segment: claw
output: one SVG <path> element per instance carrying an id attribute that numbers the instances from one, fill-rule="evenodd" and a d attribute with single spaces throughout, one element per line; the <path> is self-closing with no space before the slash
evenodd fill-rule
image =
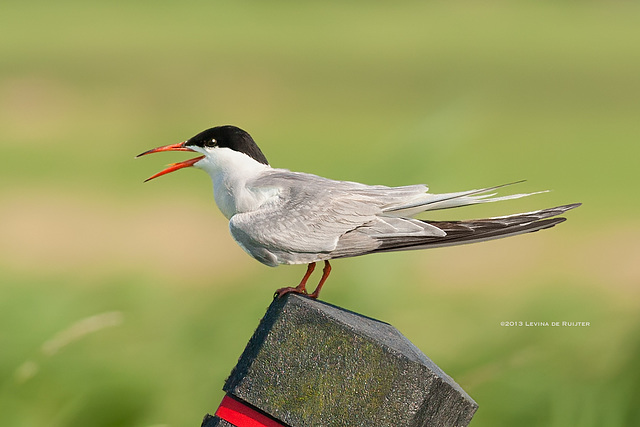
<path id="1" fill-rule="evenodd" d="M 304 295 L 314 299 L 318 298 L 321 289 L 328 277 L 331 271 L 330 261 L 324 260 L 325 265 L 323 269 L 323 274 L 316 288 L 313 293 L 309 294 L 306 289 L 306 284 L 315 267 L 315 262 L 308 265 L 307 271 L 298 286 L 294 287 L 284 287 L 275 291 L 274 298 L 280 298 L 289 293 L 294 293 Z"/>
<path id="2" fill-rule="evenodd" d="M 306 288 L 306 284 L 310 276 L 315 268 L 315 262 L 308 264 L 307 270 L 301 281 L 297 287 L 286 287 L 278 289 L 274 294 L 274 298 L 276 297 L 280 298 L 288 293 L 295 293 L 304 295 L 308 295 Z"/>

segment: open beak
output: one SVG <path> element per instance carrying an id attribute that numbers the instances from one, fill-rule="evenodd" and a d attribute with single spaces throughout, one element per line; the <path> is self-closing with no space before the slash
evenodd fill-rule
<path id="1" fill-rule="evenodd" d="M 158 177 L 183 168 L 192 166 L 199 161 L 204 158 L 204 156 L 200 156 L 189 160 L 171 164 L 166 168 L 160 172 L 148 178 L 144 182 L 151 180 Z M 181 142 L 176 144 L 168 145 L 155 148 L 139 154 L 136 158 L 149 154 L 158 152 L 167 151 L 189 151 L 193 152 L 195 151 L 185 146 L 185 142 Z"/>

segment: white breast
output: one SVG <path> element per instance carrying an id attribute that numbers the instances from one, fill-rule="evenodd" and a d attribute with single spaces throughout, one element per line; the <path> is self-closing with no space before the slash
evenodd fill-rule
<path id="1" fill-rule="evenodd" d="M 223 214 L 229 219 L 238 212 L 250 212 L 256 210 L 267 200 L 277 194 L 277 189 L 248 188 L 246 183 L 271 167 L 258 162 L 245 154 L 226 148 L 215 147 L 204 150 L 205 158 L 194 165 L 194 166 L 202 169 L 209 174 L 212 180 L 214 189 L 214 197 L 217 205 Z"/>

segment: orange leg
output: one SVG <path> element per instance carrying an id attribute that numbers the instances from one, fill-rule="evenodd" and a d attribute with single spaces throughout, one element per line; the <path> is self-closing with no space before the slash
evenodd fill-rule
<path id="1" fill-rule="evenodd" d="M 331 271 L 331 267 L 329 262 L 330 261 L 326 260 L 324 261 L 325 265 L 323 269 L 323 274 L 314 292 L 310 294 L 309 295 L 310 298 L 314 298 L 314 299 L 318 298 L 321 289 L 328 277 Z"/>
<path id="2" fill-rule="evenodd" d="M 306 289 L 306 284 L 310 276 L 315 268 L 315 262 L 308 264 L 307 270 L 301 281 L 297 287 L 286 287 L 276 290 L 275 295 L 279 298 L 283 296 L 288 293 L 295 293 L 300 294 L 307 295 L 308 293 Z"/>

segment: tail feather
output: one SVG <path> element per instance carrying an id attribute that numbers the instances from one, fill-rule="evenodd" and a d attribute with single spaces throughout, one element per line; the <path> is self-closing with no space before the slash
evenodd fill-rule
<path id="1" fill-rule="evenodd" d="M 487 188 L 450 193 L 436 194 L 427 193 L 412 203 L 398 206 L 391 206 L 383 210 L 385 216 L 404 217 L 411 217 L 425 211 L 439 210 L 471 205 L 476 204 L 516 199 L 545 192 L 547 191 L 542 191 L 530 193 L 524 193 L 495 197 L 496 193 L 489 193 L 504 187 L 520 183 L 525 181 L 519 181 Z"/>
<path id="2" fill-rule="evenodd" d="M 446 235 L 441 237 L 435 236 L 414 237 L 416 236 L 395 237 L 391 236 L 380 239 L 380 246 L 372 252 L 381 252 L 410 250 L 458 245 L 496 239 L 540 230 L 552 227 L 566 220 L 565 217 L 555 217 L 582 204 L 576 203 L 536 211 L 506 216 L 481 219 L 458 221 L 436 221 L 420 220 L 444 231 Z"/>

